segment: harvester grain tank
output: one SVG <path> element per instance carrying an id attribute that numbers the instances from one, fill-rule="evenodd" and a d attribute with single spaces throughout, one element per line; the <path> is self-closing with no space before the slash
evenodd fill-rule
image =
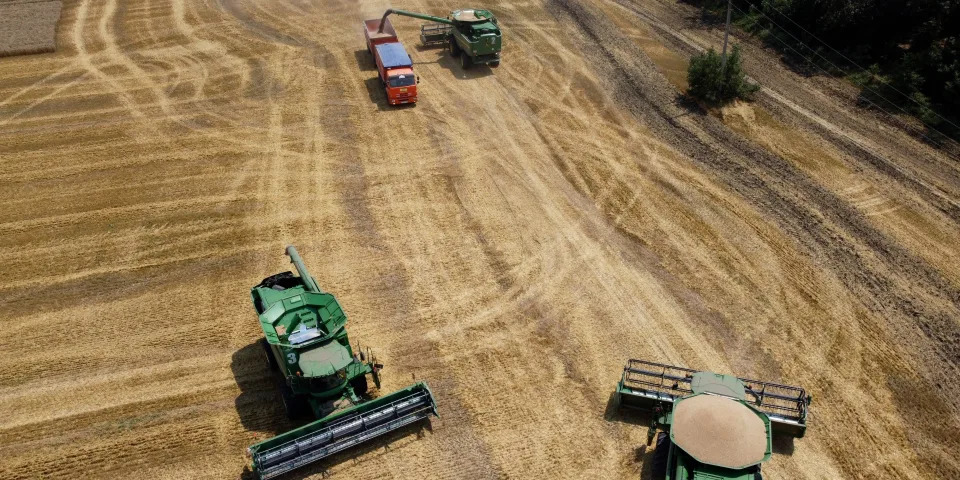
<path id="1" fill-rule="evenodd" d="M 251 295 L 264 335 L 261 341 L 269 365 L 278 374 L 284 408 L 293 420 L 308 414 L 317 420 L 249 447 L 253 469 L 262 480 L 272 478 L 389 432 L 437 414 L 435 401 L 426 383 L 420 382 L 399 391 L 372 400 L 368 395 L 368 374 L 379 389 L 381 366 L 369 351 L 353 351 L 346 330 L 346 315 L 333 295 L 321 291 L 292 245 L 285 249 L 300 276 L 285 272 L 268 277 L 252 288 Z"/>
<path id="2" fill-rule="evenodd" d="M 466 69 L 477 64 L 486 64 L 492 67 L 497 67 L 501 61 L 502 37 L 497 19 L 491 11 L 482 9 L 464 9 L 452 11 L 446 18 L 395 9 L 387 9 L 381 20 L 381 27 L 385 26 L 388 15 L 393 14 L 427 20 L 435 23 L 421 26 L 421 39 L 424 44 L 447 44 L 451 55 L 460 59 L 462 68 Z"/>
<path id="3" fill-rule="evenodd" d="M 381 83 L 384 87 L 388 102 L 393 105 L 416 103 L 418 91 L 417 86 L 418 82 L 413 70 L 413 64 L 411 59 L 400 42 L 392 25 L 386 20 L 383 24 L 380 19 L 364 20 L 364 31 L 367 48 L 374 57 Z"/>
<path id="4" fill-rule="evenodd" d="M 657 437 L 651 466 L 654 480 L 720 479 L 761 480 L 761 465 L 771 457 L 773 434 L 799 438 L 805 435 L 811 398 L 803 388 L 699 371 L 640 360 L 628 360 L 615 393 L 615 399 L 619 407 L 634 408 L 652 413 L 652 424 L 648 434 L 648 445 Z"/>

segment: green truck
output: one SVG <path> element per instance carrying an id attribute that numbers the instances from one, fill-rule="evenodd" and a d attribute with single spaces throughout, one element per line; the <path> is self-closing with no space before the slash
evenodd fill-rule
<path id="1" fill-rule="evenodd" d="M 653 480 L 762 480 L 761 465 L 772 456 L 772 439 L 775 434 L 802 438 L 806 431 L 811 396 L 802 388 L 700 371 L 641 360 L 629 360 L 615 391 L 617 407 L 632 408 L 651 413 L 651 425 L 648 435 L 648 446 L 657 437 L 651 467 Z"/>
<path id="2" fill-rule="evenodd" d="M 462 68 L 467 69 L 474 65 L 483 64 L 496 67 L 500 65 L 502 45 L 502 36 L 497 19 L 491 11 L 482 9 L 462 9 L 453 11 L 446 18 L 395 9 L 387 9 L 381 20 L 381 30 L 386 23 L 387 16 L 393 14 L 427 20 L 435 23 L 421 26 L 421 40 L 425 45 L 436 44 L 443 44 L 448 46 L 451 55 L 460 60 Z"/>
<path id="3" fill-rule="evenodd" d="M 334 296 L 321 290 L 292 245 L 285 249 L 298 273 L 284 272 L 266 278 L 251 289 L 251 296 L 264 336 L 260 341 L 270 368 L 276 373 L 285 411 L 291 419 L 298 420 L 309 416 L 315 420 L 295 429 L 258 443 L 248 448 L 253 470 L 262 480 L 272 478 L 392 431 L 437 415 L 436 403 L 427 383 L 420 382 L 388 395 L 372 398 L 368 391 L 368 375 L 379 390 L 382 365 L 377 362 L 370 351 L 355 351 L 351 346 L 345 326 L 348 318 Z"/>

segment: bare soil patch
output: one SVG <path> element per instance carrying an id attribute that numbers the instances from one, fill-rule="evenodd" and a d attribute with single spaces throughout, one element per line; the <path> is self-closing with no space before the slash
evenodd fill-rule
<path id="1" fill-rule="evenodd" d="M 62 2 L 58 0 L 5 0 L 0 2 L 0 56 L 6 56 L 52 52 L 56 49 L 56 27 L 60 18 Z"/>
<path id="2" fill-rule="evenodd" d="M 277 390 L 253 343 L 262 335 L 247 292 L 265 276 L 291 268 L 282 247 L 296 244 L 322 288 L 335 294 L 349 314 L 351 340 L 372 347 L 385 365 L 384 393 L 426 379 L 437 399 L 441 415 L 430 426 L 338 455 L 299 473 L 294 478 L 644 478 L 646 426 L 610 410 L 610 396 L 627 358 L 636 357 L 805 387 L 815 398 L 806 437 L 778 448 L 763 470 L 773 479 L 864 478 L 893 479 L 960 478 L 960 388 L 956 383 L 960 335 L 960 195 L 960 167 L 895 127 L 876 122 L 817 82 L 783 71 L 778 59 L 759 48 L 744 48 L 748 72 L 767 88 L 756 103 L 708 114 L 690 109 L 678 98 L 691 48 L 722 43 L 722 33 L 699 28 L 694 11 L 672 1 L 556 0 L 548 3 L 487 0 L 506 33 L 502 66 L 464 71 L 444 49 L 417 48 L 420 20 L 393 19 L 421 77 L 421 101 L 413 108 L 389 109 L 364 46 L 362 20 L 382 16 L 386 3 L 350 0 L 78 0 L 65 3 L 59 37 L 62 53 L 0 60 L 0 328 L 16 333 L 0 340 L 0 479 L 249 478 L 244 448 L 289 427 Z M 412 2 L 409 9 L 444 16 L 462 2 Z"/>

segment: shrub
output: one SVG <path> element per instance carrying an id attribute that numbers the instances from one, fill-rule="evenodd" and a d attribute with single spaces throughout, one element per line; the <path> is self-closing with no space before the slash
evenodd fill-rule
<path id="1" fill-rule="evenodd" d="M 726 69 L 723 69 L 723 63 L 721 55 L 711 48 L 705 53 L 695 56 L 691 60 L 688 71 L 689 94 L 712 106 L 717 106 L 725 104 L 737 99 L 749 100 L 759 87 L 746 81 L 745 74 L 742 69 L 741 55 L 739 46 L 734 46 L 727 60 Z"/>

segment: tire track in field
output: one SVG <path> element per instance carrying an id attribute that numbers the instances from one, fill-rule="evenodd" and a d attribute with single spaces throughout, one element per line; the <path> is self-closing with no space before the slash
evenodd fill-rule
<path id="1" fill-rule="evenodd" d="M 786 162 L 738 138 L 711 117 L 679 117 L 680 108 L 664 101 L 674 96 L 657 91 L 668 89 L 648 72 L 639 69 L 639 61 L 627 61 L 620 50 L 626 42 L 589 9 L 577 3 L 558 0 L 552 3 L 572 19 L 591 46 L 602 53 L 596 63 L 601 70 L 610 74 L 614 84 L 632 112 L 672 144 L 772 218 L 796 240 L 814 255 L 825 255 L 827 267 L 835 272 L 851 291 L 859 292 L 865 307 L 890 321 L 885 327 L 912 346 L 914 360 L 926 366 L 925 376 L 930 412 L 956 411 L 958 396 L 948 379 L 957 375 L 960 356 L 960 326 L 955 323 L 960 294 L 935 271 L 891 242 L 866 222 L 862 216 Z M 942 460 L 928 468 L 949 473 L 958 466 Z M 922 285 L 922 302 L 917 299 L 916 284 Z M 956 443 L 955 439 L 940 437 L 940 442 Z"/>

